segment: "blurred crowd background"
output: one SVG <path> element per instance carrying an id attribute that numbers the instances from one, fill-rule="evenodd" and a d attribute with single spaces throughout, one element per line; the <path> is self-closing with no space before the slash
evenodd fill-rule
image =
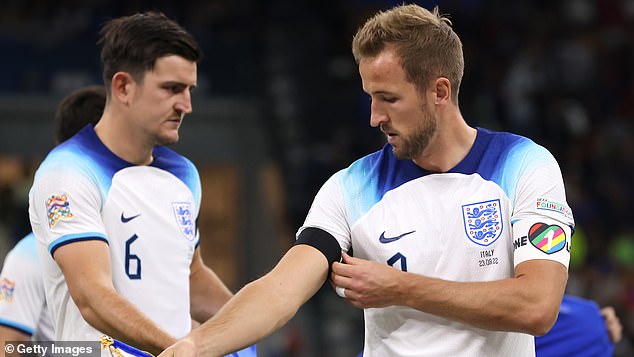
<path id="1" fill-rule="evenodd" d="M 201 170 L 204 192 L 201 231 L 205 259 L 234 290 L 269 270 L 291 244 L 315 194 L 325 179 L 357 158 L 383 146 L 383 137 L 369 126 L 369 100 L 361 90 L 357 69 L 350 51 L 351 38 L 360 24 L 377 9 L 388 9 L 400 1 L 352 0 L 293 1 L 287 0 L 85 1 L 0 0 L 0 253 L 4 253 L 28 231 L 27 196 L 34 168 L 53 145 L 53 113 L 58 100 L 79 86 L 102 83 L 97 40 L 99 28 L 105 20 L 138 11 L 159 10 L 178 21 L 195 36 L 206 55 L 199 67 L 199 87 L 194 96 L 194 113 L 184 121 L 179 150 L 194 160 Z M 616 356 L 634 356 L 634 60 L 634 0 L 447 0 L 417 2 L 428 8 L 439 5 L 442 13 L 448 13 L 464 46 L 466 68 L 459 99 L 463 115 L 469 124 L 526 135 L 550 150 L 559 161 L 577 226 L 573 240 L 568 293 L 596 300 L 601 306 L 613 305 L 625 326 L 625 339 L 616 347 Z M 283 330 L 261 343 L 264 356 L 354 356 L 363 346 L 362 312 L 342 302 L 326 285 Z"/>

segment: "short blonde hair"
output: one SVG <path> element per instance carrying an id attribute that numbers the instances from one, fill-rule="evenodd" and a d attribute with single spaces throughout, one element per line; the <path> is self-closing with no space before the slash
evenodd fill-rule
<path id="1" fill-rule="evenodd" d="M 379 12 L 367 21 L 357 32 L 352 41 L 352 51 L 357 64 L 364 58 L 377 56 L 388 44 L 395 46 L 397 54 L 400 58 L 408 80 L 415 85 L 422 92 L 427 89 L 430 81 L 438 77 L 446 77 L 451 84 L 453 101 L 457 104 L 458 100 L 458 93 L 464 70 L 464 60 L 461 41 L 451 26 L 451 21 L 439 13 L 438 7 L 434 8 L 432 12 L 417 5 L 401 5 L 386 11 Z"/>

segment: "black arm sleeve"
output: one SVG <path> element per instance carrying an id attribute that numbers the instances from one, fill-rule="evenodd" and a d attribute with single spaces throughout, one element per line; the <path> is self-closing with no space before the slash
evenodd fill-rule
<path id="1" fill-rule="evenodd" d="M 333 262 L 337 262 L 341 261 L 341 248 L 336 238 L 329 233 L 321 229 L 312 227 L 307 227 L 299 235 L 298 239 L 296 240 L 295 245 L 304 244 L 314 247 L 318 250 L 328 259 L 329 270 Z"/>

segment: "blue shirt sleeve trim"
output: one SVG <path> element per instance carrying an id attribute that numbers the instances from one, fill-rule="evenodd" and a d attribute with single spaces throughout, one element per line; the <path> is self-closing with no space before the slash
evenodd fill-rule
<path id="1" fill-rule="evenodd" d="M 113 347 L 114 347 L 123 351 L 133 356 L 140 357 L 153 357 L 153 355 L 145 351 L 143 351 L 132 346 L 126 344 L 118 340 L 114 339 L 113 343 Z"/>
<path id="2" fill-rule="evenodd" d="M 59 238 L 52 242 L 49 246 L 49 252 L 52 256 L 57 249 L 62 246 L 68 244 L 80 241 L 97 240 L 104 241 L 107 245 L 108 243 L 107 237 L 104 234 L 96 232 L 88 232 L 84 233 L 76 234 L 71 234 L 63 236 Z"/>
<path id="3" fill-rule="evenodd" d="M 257 347 L 256 345 L 252 345 L 244 349 L 230 354 L 225 356 L 226 357 L 257 357 Z"/>
<path id="4" fill-rule="evenodd" d="M 4 319 L 0 318 L 0 325 L 8 327 L 29 335 L 32 336 L 34 332 L 34 328 L 31 328 L 25 325 L 11 321 Z"/>

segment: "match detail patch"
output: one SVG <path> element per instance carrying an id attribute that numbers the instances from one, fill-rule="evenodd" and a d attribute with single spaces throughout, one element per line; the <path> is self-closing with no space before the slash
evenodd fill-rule
<path id="1" fill-rule="evenodd" d="M 48 221 L 49 227 L 52 228 L 59 220 L 64 219 L 69 219 L 73 217 L 70 208 L 70 203 L 67 194 L 63 194 L 61 195 L 54 195 L 49 198 L 46 202 Z"/>
<path id="2" fill-rule="evenodd" d="M 556 225 L 550 225 L 543 223 L 534 223 L 529 230 L 528 237 L 532 245 L 546 254 L 553 254 L 563 249 L 566 244 L 566 235 L 564 230 L 560 227 Z"/>

